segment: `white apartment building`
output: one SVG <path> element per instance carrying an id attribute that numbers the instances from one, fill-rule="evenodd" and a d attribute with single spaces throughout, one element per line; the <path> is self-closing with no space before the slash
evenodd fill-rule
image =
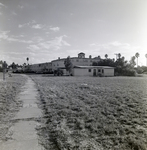
<path id="1" fill-rule="evenodd" d="M 85 58 L 85 54 L 81 52 L 81 53 L 78 54 L 78 57 L 70 57 L 73 67 L 78 65 L 79 66 L 92 66 L 93 59 L 92 59 L 90 55 L 89 58 Z M 64 69 L 65 67 L 64 62 L 66 58 L 60 59 L 60 57 L 56 60 L 54 60 L 50 63 L 52 63 L 52 67 L 53 71 L 59 69 Z"/>

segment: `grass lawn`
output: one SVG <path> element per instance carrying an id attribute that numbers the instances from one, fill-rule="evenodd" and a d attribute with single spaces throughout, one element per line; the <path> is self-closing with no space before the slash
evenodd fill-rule
<path id="1" fill-rule="evenodd" d="M 3 76 L 1 72 L 0 74 L 0 141 L 3 140 L 8 140 L 9 137 L 7 135 L 8 130 L 11 126 L 12 125 L 11 118 L 13 118 L 15 114 L 19 109 L 20 105 L 21 107 L 21 102 L 16 99 L 17 94 L 20 92 L 20 88 L 25 84 L 26 78 L 20 75 L 14 75 L 13 73 L 12 77 L 9 77 L 7 73 L 6 75 L 6 79 L 7 80 L 3 81 Z"/>
<path id="2" fill-rule="evenodd" d="M 46 75 L 33 75 L 29 77 L 31 77 L 35 82 L 37 87 L 40 94 L 40 105 L 43 110 L 44 116 L 42 120 L 42 126 L 38 129 L 41 137 L 41 142 L 47 149 L 76 150 L 143 150 L 147 149 L 147 77 L 113 77 L 109 78 L 87 77 L 49 77 Z"/>

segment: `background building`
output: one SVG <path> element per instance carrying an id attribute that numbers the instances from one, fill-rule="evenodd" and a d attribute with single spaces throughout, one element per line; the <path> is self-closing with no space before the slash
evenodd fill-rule
<path id="1" fill-rule="evenodd" d="M 92 61 L 93 63 L 92 58 L 90 54 L 89 58 L 85 58 L 85 53 L 82 52 L 78 54 L 78 57 L 70 57 L 73 67 L 78 65 L 81 66 L 92 66 Z M 60 56 L 57 60 L 53 60 L 52 63 L 52 69 L 53 71 L 59 69 L 64 69 L 65 67 L 64 62 L 66 58 L 60 59 Z"/>
<path id="2" fill-rule="evenodd" d="M 23 71 L 25 72 L 40 73 L 51 73 L 52 71 L 52 66 L 51 62 L 46 62 L 48 63 L 41 63 L 37 64 L 27 65 L 23 67 Z"/>

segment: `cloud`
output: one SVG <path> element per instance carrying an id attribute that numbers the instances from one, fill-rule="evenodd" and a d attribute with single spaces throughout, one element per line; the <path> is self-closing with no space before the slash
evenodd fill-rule
<path id="1" fill-rule="evenodd" d="M 4 39 L 4 40 L 8 38 L 8 35 L 7 34 L 11 31 L 0 31 L 0 39 Z"/>
<path id="2" fill-rule="evenodd" d="M 2 39 L 10 42 L 14 42 L 27 43 L 29 44 L 33 42 L 30 40 L 24 40 L 20 39 L 20 36 L 12 36 L 14 35 L 10 36 L 7 34 L 11 32 L 9 31 L 0 31 L 0 41 Z M 19 38 L 16 38 L 17 37 Z"/>
<path id="3" fill-rule="evenodd" d="M 50 32 L 46 32 L 46 35 L 50 34 Z"/>
<path id="4" fill-rule="evenodd" d="M 109 43 L 108 46 L 118 47 L 122 47 L 121 48 L 129 50 L 131 47 L 132 46 L 128 43 L 122 43 L 118 41 L 116 41 Z"/>
<path id="5" fill-rule="evenodd" d="M 107 55 L 111 58 L 112 56 L 112 58 L 116 56 L 113 54 L 117 53 L 121 53 L 123 57 L 124 56 L 129 60 L 131 55 L 132 57 L 135 53 L 140 47 L 136 46 L 132 46 L 132 45 L 128 43 L 124 43 L 119 41 L 114 41 L 107 43 L 103 44 L 99 44 L 95 43 L 90 44 L 89 46 L 94 48 L 94 49 L 101 54 L 98 55 L 104 56 L 105 54 L 109 54 Z"/>
<path id="6" fill-rule="evenodd" d="M 7 8 L 5 7 L 7 6 L 1 3 L 0 4 L 0 8 L 3 7 Z"/>
<path id="7" fill-rule="evenodd" d="M 21 9 L 25 8 L 23 7 L 25 6 L 19 5 L 17 6 Z"/>
<path id="8" fill-rule="evenodd" d="M 12 14 L 12 15 L 16 16 L 18 14 L 13 11 Z"/>
<path id="9" fill-rule="evenodd" d="M 60 28 L 58 27 L 52 27 L 49 29 L 56 32 L 60 30 Z"/>
<path id="10" fill-rule="evenodd" d="M 19 24 L 18 27 L 19 28 L 29 27 L 35 29 L 42 29 L 47 31 L 46 34 L 49 34 L 48 30 L 55 31 L 53 32 L 57 32 L 61 29 L 59 27 L 55 27 L 47 26 L 46 24 L 42 24 L 38 23 L 34 20 L 31 21 L 23 24 Z"/>
<path id="11" fill-rule="evenodd" d="M 34 25 L 33 24 L 32 28 L 37 29 L 41 29 L 45 26 L 44 25 L 38 24 Z"/>
<path id="12" fill-rule="evenodd" d="M 55 37 L 55 39 L 51 41 L 47 42 L 49 43 L 51 47 L 55 47 L 53 46 L 60 48 L 62 46 L 72 46 L 64 40 L 63 39 L 63 38 L 68 36 L 64 35 L 63 36 Z"/>
<path id="13" fill-rule="evenodd" d="M 119 46 L 123 44 L 117 41 L 115 41 L 109 44 L 113 46 Z"/>
<path id="14" fill-rule="evenodd" d="M 21 28 L 25 26 L 26 25 L 23 25 L 19 24 L 18 27 Z"/>
<path id="15" fill-rule="evenodd" d="M 94 43 L 90 44 L 88 45 L 90 46 L 96 46 L 96 44 Z"/>
<path id="16" fill-rule="evenodd" d="M 88 45 L 92 47 L 97 47 L 105 49 L 111 49 L 113 47 L 114 48 L 118 48 L 116 49 L 121 48 L 128 49 L 132 46 L 128 43 L 122 43 L 118 41 L 115 41 L 111 42 L 103 44 L 101 44 L 93 43 Z"/>
<path id="17" fill-rule="evenodd" d="M 38 36 L 34 37 L 31 39 L 35 42 L 33 43 L 38 42 L 36 43 L 41 42 L 44 40 L 42 37 Z"/>
<path id="18" fill-rule="evenodd" d="M 4 4 L 0 3 L 0 6 L 6 6 Z"/>
<path id="19" fill-rule="evenodd" d="M 25 27 L 30 26 L 35 23 L 37 22 L 34 20 L 31 21 L 27 23 L 17 25 L 19 26 L 17 27 L 21 28 Z"/>
<path id="20" fill-rule="evenodd" d="M 28 43 L 29 44 L 33 42 L 30 40 L 23 40 L 9 37 L 8 39 L 7 37 L 7 41 L 12 42 L 17 42 L 24 43 Z"/>
<path id="21" fill-rule="evenodd" d="M 39 50 L 40 48 L 36 45 L 29 45 L 27 48 L 31 50 Z"/>
<path id="22" fill-rule="evenodd" d="M 49 41 L 44 41 L 41 37 L 37 37 L 33 38 L 35 44 L 36 43 L 40 43 L 35 45 L 33 44 L 29 45 L 29 47 L 26 47 L 29 49 L 34 50 L 32 49 L 36 50 L 40 50 L 38 49 L 43 50 L 48 50 L 50 49 L 57 50 L 64 46 L 69 46 L 71 45 L 62 38 L 68 37 L 65 35 L 61 35 L 63 36 L 56 37 L 53 39 Z"/>

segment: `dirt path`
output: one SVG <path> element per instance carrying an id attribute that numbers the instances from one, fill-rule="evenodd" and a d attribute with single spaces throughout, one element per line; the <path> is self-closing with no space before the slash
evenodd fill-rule
<path id="1" fill-rule="evenodd" d="M 21 101 L 22 101 L 23 105 L 20 109 L 18 113 L 16 115 L 11 121 L 13 124 L 9 130 L 8 133 L 8 137 L 9 137 L 7 141 L 0 142 L 0 149 L 3 150 L 43 150 L 43 147 L 40 146 L 38 142 L 38 137 L 37 132 L 35 128 L 36 128 L 38 124 L 37 120 L 41 117 L 41 110 L 38 108 L 37 103 L 37 98 L 36 98 L 38 93 L 36 87 L 35 89 L 35 84 L 28 76 L 28 79 L 25 85 L 26 86 L 23 86 L 17 98 Z"/>

